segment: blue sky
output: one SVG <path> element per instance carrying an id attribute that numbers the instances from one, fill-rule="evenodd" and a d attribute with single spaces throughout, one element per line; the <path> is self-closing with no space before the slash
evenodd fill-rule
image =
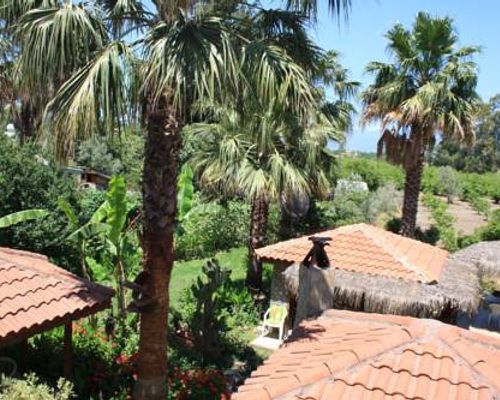
<path id="1" fill-rule="evenodd" d="M 318 23 L 313 30 L 313 34 L 318 44 L 325 49 L 334 49 L 341 52 L 343 64 L 351 70 L 353 79 L 361 81 L 364 86 L 370 82 L 370 77 L 363 73 L 365 65 L 372 60 L 385 61 L 390 60 L 386 51 L 386 41 L 383 35 L 395 22 L 401 22 L 406 26 L 410 26 L 416 14 L 421 10 L 440 16 L 448 15 L 454 18 L 461 45 L 482 45 L 482 53 L 475 59 L 479 66 L 479 75 L 478 92 L 485 100 L 500 91 L 500 9 L 500 0 L 358 0 L 354 0 L 351 14 L 348 23 L 341 21 L 340 25 L 328 15 L 326 0 L 320 0 L 321 6 Z M 347 150 L 374 151 L 379 133 L 377 126 L 369 126 L 363 131 L 357 125 L 348 140 Z"/>

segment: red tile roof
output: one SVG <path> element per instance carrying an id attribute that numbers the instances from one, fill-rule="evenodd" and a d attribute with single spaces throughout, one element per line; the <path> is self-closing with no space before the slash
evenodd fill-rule
<path id="1" fill-rule="evenodd" d="M 427 283 L 433 283 L 438 282 L 448 255 L 446 251 L 428 244 L 401 236 L 367 224 L 355 224 L 319 233 L 315 236 L 328 237 L 332 239 L 326 250 L 333 267 L 349 271 Z M 301 262 L 305 257 L 311 248 L 312 244 L 307 235 L 258 249 L 257 253 L 264 261 L 294 263 Z"/>
<path id="2" fill-rule="evenodd" d="M 389 315 L 371 314 L 337 310 L 329 310 L 316 320 L 303 322 L 294 332 L 291 338 L 248 378 L 245 383 L 232 398 L 236 400 L 268 400 L 272 399 L 317 400 L 383 400 L 437 400 L 443 399 L 466 400 L 500 399 L 500 339 L 478 334 L 433 320 Z"/>
<path id="3" fill-rule="evenodd" d="M 0 346 L 19 340 L 31 335 L 88 315 L 109 307 L 114 291 L 101 285 L 94 284 L 78 277 L 50 263 L 46 257 L 38 254 L 0 247 Z"/>

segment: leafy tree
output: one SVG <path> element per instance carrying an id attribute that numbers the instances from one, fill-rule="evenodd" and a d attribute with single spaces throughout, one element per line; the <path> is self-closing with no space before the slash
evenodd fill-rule
<path id="1" fill-rule="evenodd" d="M 58 210 L 58 198 L 62 196 L 76 209 L 78 209 L 79 198 L 76 188 L 76 182 L 61 173 L 55 165 L 49 160 L 42 158 L 40 149 L 33 144 L 19 146 L 12 140 L 0 134 L 0 215 L 6 215 L 29 209 L 39 209 L 51 211 L 48 215 L 40 220 L 36 219 L 0 230 L 0 246 L 19 248 L 47 255 L 57 264 L 72 270 L 78 263 L 78 250 L 70 243 L 63 239 L 69 234 L 64 213 Z"/>
<path id="2" fill-rule="evenodd" d="M 458 41 L 451 18 L 434 18 L 422 12 L 418 14 L 411 30 L 406 29 L 400 24 L 396 24 L 386 35 L 389 42 L 388 48 L 394 58 L 394 63 L 371 62 L 366 70 L 375 76 L 374 81 L 364 92 L 362 96 L 364 107 L 363 117 L 364 121 L 382 120 L 383 133 L 378 146 L 378 155 L 384 154 L 392 162 L 403 165 L 406 173 L 401 234 L 412 237 L 415 231 L 418 202 L 425 151 L 432 147 L 439 132 L 445 138 L 454 137 L 466 143 L 472 143 L 474 136 L 474 107 L 477 97 L 475 90 L 477 79 L 476 65 L 469 59 L 478 51 L 478 47 L 467 47 L 457 48 Z"/>
<path id="3" fill-rule="evenodd" d="M 444 194 L 447 198 L 449 204 L 453 203 L 455 197 L 461 196 L 462 190 L 459 178 L 457 172 L 451 167 L 447 166 L 439 169 L 439 179 L 440 193 Z"/>
<path id="4" fill-rule="evenodd" d="M 481 104 L 477 113 L 476 135 L 476 139 L 473 146 L 465 146 L 459 140 L 452 138 L 448 138 L 442 142 L 432 154 L 430 160 L 434 165 L 441 166 L 450 166 L 460 171 L 482 173 L 490 171 L 497 171 L 500 167 L 500 95 L 496 95 L 490 99 L 488 103 Z"/>
<path id="5" fill-rule="evenodd" d="M 106 141 L 98 138 L 92 138 L 83 142 L 78 146 L 76 160 L 77 165 L 88 167 L 109 175 L 114 175 L 118 174 L 122 171 L 123 167 L 119 159 L 115 158 L 113 154 L 110 151 Z"/>

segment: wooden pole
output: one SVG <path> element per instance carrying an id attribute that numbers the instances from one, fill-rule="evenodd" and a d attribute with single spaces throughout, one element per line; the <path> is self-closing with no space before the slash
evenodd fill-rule
<path id="1" fill-rule="evenodd" d="M 68 322 L 70 323 L 65 324 L 64 331 L 64 338 L 63 361 L 63 370 L 64 378 L 68 380 L 72 380 L 73 362 L 73 355 L 72 332 L 72 322 Z"/>

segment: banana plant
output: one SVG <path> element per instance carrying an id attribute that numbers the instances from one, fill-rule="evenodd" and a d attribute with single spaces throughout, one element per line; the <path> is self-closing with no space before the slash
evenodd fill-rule
<path id="1" fill-rule="evenodd" d="M 61 199 L 59 205 L 65 213 L 71 226 L 75 229 L 68 237 L 69 240 L 78 240 L 80 250 L 82 273 L 88 276 L 89 269 L 94 279 L 100 282 L 110 281 L 110 277 L 114 276 L 113 282 L 116 287 L 120 317 L 124 317 L 126 309 L 124 283 L 126 279 L 126 253 L 130 247 L 128 234 L 135 226 L 138 219 L 137 206 L 128 201 L 125 180 L 122 176 L 115 176 L 110 181 L 106 199 L 98 208 L 87 222 L 80 227 L 76 213 Z M 99 262 L 87 254 L 87 246 L 90 240 L 98 240 L 102 243 L 106 258 L 110 260 L 111 268 L 104 263 Z"/>
<path id="2" fill-rule="evenodd" d="M 6 228 L 20 223 L 42 218 L 48 215 L 50 213 L 46 210 L 40 209 L 28 209 L 30 210 L 25 210 L 17 212 L 12 213 L 2 217 L 0 217 L 0 228 Z"/>

